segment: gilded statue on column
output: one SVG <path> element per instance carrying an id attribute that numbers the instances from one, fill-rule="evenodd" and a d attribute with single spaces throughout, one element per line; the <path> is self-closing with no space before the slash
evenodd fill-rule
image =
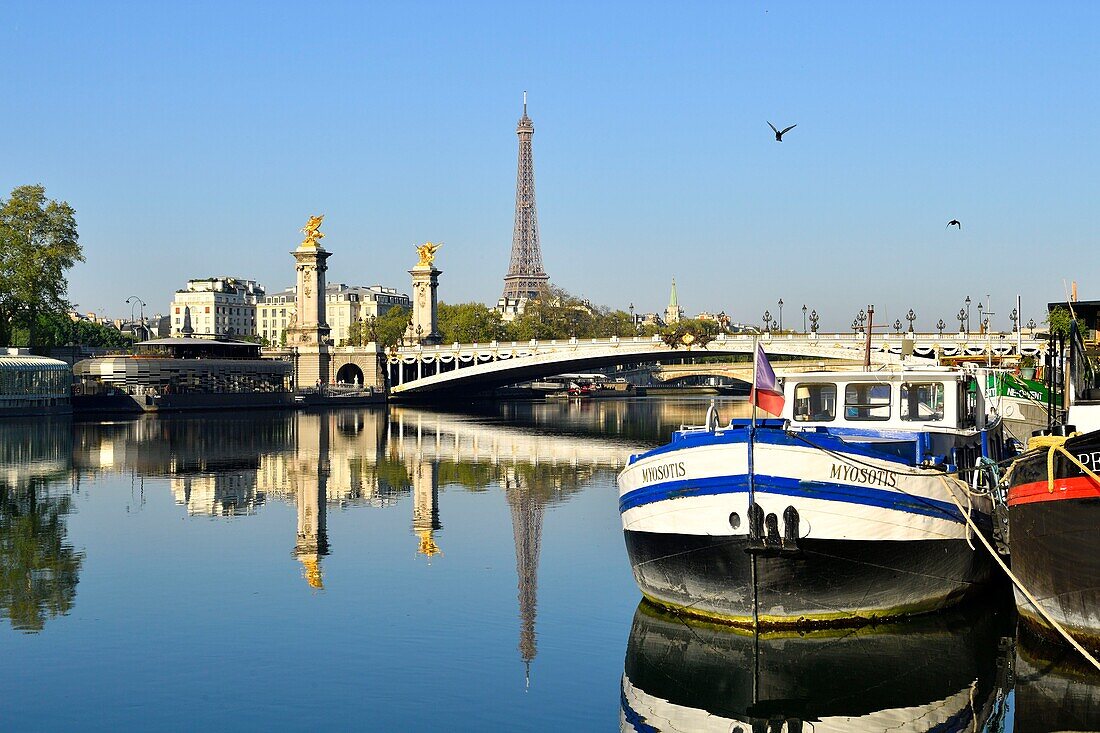
<path id="1" fill-rule="evenodd" d="M 437 243 L 427 242 L 423 245 L 415 246 L 419 259 L 417 266 L 431 266 L 434 260 L 435 252 L 444 244 L 441 242 Z"/>
<path id="2" fill-rule="evenodd" d="M 319 245 L 319 240 L 325 236 L 319 229 L 323 221 L 324 215 L 310 216 L 306 226 L 300 230 L 306 236 L 300 245 L 304 248 L 317 248 Z"/>

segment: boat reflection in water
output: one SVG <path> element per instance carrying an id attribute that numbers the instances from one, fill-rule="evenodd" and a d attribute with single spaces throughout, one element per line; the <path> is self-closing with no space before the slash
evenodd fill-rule
<path id="1" fill-rule="evenodd" d="M 625 731 L 700 731 L 756 733 L 851 731 L 951 731 L 995 729 L 1002 725 L 1012 660 L 1011 610 L 971 604 L 949 612 L 889 624 L 842 630 L 753 634 L 749 632 L 668 615 L 643 600 L 636 612 L 628 643 L 621 694 L 621 729 Z"/>
<path id="2" fill-rule="evenodd" d="M 1014 733 L 1036 733 L 1040 731 L 1100 731 L 1100 674 L 1072 648 L 1042 640 L 1022 629 L 1017 644 L 1015 675 Z"/>

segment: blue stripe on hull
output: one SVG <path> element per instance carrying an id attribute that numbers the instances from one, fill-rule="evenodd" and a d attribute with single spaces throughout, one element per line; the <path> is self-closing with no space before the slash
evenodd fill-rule
<path id="1" fill-rule="evenodd" d="M 758 475 L 756 479 L 756 492 L 878 507 L 962 523 L 965 519 L 952 502 L 911 495 L 892 490 L 829 482 L 805 481 L 786 477 Z M 620 497 L 619 508 L 621 513 L 633 508 L 665 500 L 697 496 L 748 493 L 748 476 L 743 474 L 734 476 L 724 476 L 666 482 L 634 490 Z"/>

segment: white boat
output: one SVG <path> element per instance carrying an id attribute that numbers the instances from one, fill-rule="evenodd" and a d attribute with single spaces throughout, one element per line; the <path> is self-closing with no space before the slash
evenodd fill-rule
<path id="1" fill-rule="evenodd" d="M 627 548 L 635 579 L 646 598 L 669 609 L 740 626 L 809 626 L 853 623 L 932 611 L 955 603 L 992 580 L 992 560 L 974 537 L 963 511 L 985 532 L 991 533 L 993 503 L 977 469 L 984 461 L 1000 461 L 1008 450 L 999 419 L 988 419 L 984 397 L 973 376 L 947 367 L 874 371 L 790 373 L 780 380 L 785 400 L 782 416 L 759 421 L 735 420 L 724 424 L 709 412 L 707 426 L 677 430 L 669 444 L 633 457 L 619 476 L 619 505 Z"/>

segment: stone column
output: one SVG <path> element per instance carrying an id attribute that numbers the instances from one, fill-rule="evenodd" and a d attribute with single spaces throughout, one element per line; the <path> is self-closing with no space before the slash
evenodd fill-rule
<path id="1" fill-rule="evenodd" d="M 291 253 L 296 261 L 296 311 L 294 322 L 287 328 L 287 346 L 294 348 L 297 355 L 296 388 L 314 387 L 319 383 L 325 384 L 329 383 L 329 361 L 330 357 L 328 340 L 330 328 L 326 321 L 325 298 L 327 259 L 332 254 L 321 247 L 317 240 L 324 236 L 318 230 L 320 218 L 315 216 L 303 231 L 307 233 L 306 239 Z"/>
<path id="2" fill-rule="evenodd" d="M 298 413 L 295 417 L 296 446 L 288 477 L 296 495 L 297 513 L 297 532 L 293 554 L 302 564 L 304 578 L 312 588 L 323 589 L 321 558 L 329 553 L 329 544 L 327 534 L 327 482 L 330 469 L 328 415 Z"/>
<path id="3" fill-rule="evenodd" d="M 432 345 L 441 343 L 442 336 L 438 329 L 437 316 L 438 312 L 437 299 L 438 276 L 443 272 L 430 263 L 418 263 L 408 272 L 412 277 L 412 318 L 405 334 L 405 341 L 413 343 L 420 343 Z"/>

